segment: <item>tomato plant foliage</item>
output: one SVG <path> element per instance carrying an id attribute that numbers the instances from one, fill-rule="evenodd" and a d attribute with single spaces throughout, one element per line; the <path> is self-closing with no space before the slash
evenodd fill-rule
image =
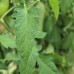
<path id="1" fill-rule="evenodd" d="M 1 29 L 0 36 L 0 73 L 5 74 L 43 74 L 71 74 L 73 73 L 74 63 L 73 55 L 74 53 L 74 25 L 73 27 L 74 21 L 73 23 L 74 15 L 74 5 L 73 0 L 35 0 L 6 0 L 8 2 L 3 2 L 4 0 L 2 0 L 0 2 L 0 25 Z M 7 6 L 4 6 L 5 5 Z"/>

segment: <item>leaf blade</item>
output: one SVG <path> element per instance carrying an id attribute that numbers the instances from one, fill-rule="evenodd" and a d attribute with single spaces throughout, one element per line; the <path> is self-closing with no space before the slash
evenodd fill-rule
<path id="1" fill-rule="evenodd" d="M 56 20 L 58 19 L 59 13 L 59 1 L 57 0 L 49 0 L 49 3 L 52 8 L 52 10 L 54 13 Z"/>

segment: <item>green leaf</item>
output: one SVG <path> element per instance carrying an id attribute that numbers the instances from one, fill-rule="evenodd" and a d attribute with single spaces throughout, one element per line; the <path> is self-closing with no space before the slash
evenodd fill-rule
<path id="1" fill-rule="evenodd" d="M 1 61 L 0 62 L 0 71 L 2 69 L 6 69 L 7 68 L 6 64 Z"/>
<path id="2" fill-rule="evenodd" d="M 61 29 L 57 27 L 59 26 L 55 25 L 55 22 L 52 16 L 50 15 L 45 19 L 44 26 L 44 30 L 47 34 L 45 38 L 46 41 L 51 43 L 52 44 L 57 48 L 55 49 L 59 49 L 61 44 L 61 38 L 60 31 Z"/>
<path id="3" fill-rule="evenodd" d="M 5 60 L 9 60 L 8 61 L 10 60 L 15 61 L 21 60 L 20 59 L 18 56 L 11 53 L 7 53 L 5 56 Z M 12 57 L 12 58 L 11 59 L 11 57 Z"/>
<path id="4" fill-rule="evenodd" d="M 45 7 L 43 3 L 42 2 L 38 2 L 37 7 L 38 11 L 39 21 L 38 29 L 41 31 L 43 30 L 43 23 L 45 15 Z"/>
<path id="5" fill-rule="evenodd" d="M 69 10 L 72 4 L 73 0 L 59 0 L 60 4 L 60 6 L 62 14 L 64 14 L 69 11 L 71 10 Z"/>
<path id="6" fill-rule="evenodd" d="M 18 49 L 18 55 L 19 55 L 21 59 L 19 63 L 19 69 L 21 74 L 32 74 L 33 70 L 34 69 L 38 54 L 38 51 L 36 47 L 36 43 L 35 38 L 42 38 L 46 35 L 45 34 L 44 32 L 41 32 L 37 30 L 38 18 L 37 10 L 34 8 L 33 7 L 28 10 L 27 9 L 26 7 L 21 7 L 23 8 L 20 7 L 18 7 L 14 10 L 16 11 L 14 15 L 16 19 L 13 21 L 15 22 L 17 26 L 16 27 L 16 41 Z"/>
<path id="7" fill-rule="evenodd" d="M 3 74 L 8 74 L 7 70 L 0 70 L 0 73 Z"/>
<path id="8" fill-rule="evenodd" d="M 66 38 L 65 36 L 62 46 L 62 49 L 67 50 L 71 49 L 69 48 L 73 49 L 74 45 L 73 41 L 74 43 L 74 34 L 72 32 L 68 34 Z"/>
<path id="9" fill-rule="evenodd" d="M 74 54 L 74 50 L 70 50 L 68 54 L 66 56 L 67 59 L 71 66 L 72 65 L 74 64 L 74 57 L 73 59 Z"/>
<path id="10" fill-rule="evenodd" d="M 49 54 L 54 53 L 54 46 L 51 44 L 50 43 L 44 52 L 45 54 Z"/>
<path id="11" fill-rule="evenodd" d="M 59 0 L 49 0 L 49 3 L 52 8 L 52 10 L 54 13 L 56 20 L 58 19 L 59 11 Z"/>
<path id="12" fill-rule="evenodd" d="M 4 35 L 0 35 L 0 43 L 6 48 L 16 48 L 15 39 L 15 38 L 7 34 L 2 34 Z"/>
<path id="13" fill-rule="evenodd" d="M 54 62 L 58 65 L 59 65 L 64 68 L 66 65 L 67 64 L 65 56 L 60 55 L 57 53 L 53 53 L 49 55 L 53 58 L 54 58 Z"/>
<path id="14" fill-rule="evenodd" d="M 52 58 L 48 55 L 40 55 L 39 60 L 38 58 L 39 70 L 40 73 L 38 74 L 57 74 L 57 69 L 53 61 L 52 62 Z"/>
<path id="15" fill-rule="evenodd" d="M 51 15 L 47 16 L 49 17 L 46 17 L 44 24 L 44 31 L 48 33 L 47 36 L 47 37 L 50 36 L 50 35 L 53 30 L 55 23 Z"/>

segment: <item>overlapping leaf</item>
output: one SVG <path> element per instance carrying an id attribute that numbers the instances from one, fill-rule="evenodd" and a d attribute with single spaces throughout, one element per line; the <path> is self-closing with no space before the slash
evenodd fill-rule
<path id="1" fill-rule="evenodd" d="M 59 11 L 59 0 L 49 0 L 49 3 L 52 8 L 52 10 L 54 13 L 56 20 L 58 19 Z"/>
<path id="2" fill-rule="evenodd" d="M 6 48 L 16 48 L 15 37 L 12 37 L 7 34 L 2 34 L 4 35 L 0 35 L 0 43 Z"/>
<path id="3" fill-rule="evenodd" d="M 52 62 L 52 58 L 48 55 L 49 56 L 45 55 L 40 55 L 38 62 L 39 64 L 39 69 L 40 73 L 38 74 L 57 74 L 57 69 L 53 61 Z M 48 60 L 47 61 L 47 59 L 48 59 Z"/>

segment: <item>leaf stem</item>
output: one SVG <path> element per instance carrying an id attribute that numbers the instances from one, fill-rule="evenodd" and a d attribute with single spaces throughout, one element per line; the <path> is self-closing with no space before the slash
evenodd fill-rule
<path id="1" fill-rule="evenodd" d="M 33 7 L 36 3 L 40 1 L 41 0 L 36 0 L 28 9 L 28 10 Z"/>
<path id="2" fill-rule="evenodd" d="M 4 18 L 8 13 L 14 9 L 14 6 L 10 8 L 1 18 L 1 19 L 5 19 Z"/>
<path id="3" fill-rule="evenodd" d="M 0 18 L 0 22 L 3 23 L 4 26 L 7 30 L 8 31 L 12 33 L 13 34 L 14 34 L 11 30 L 10 28 L 9 30 L 9 28 L 6 23 L 5 24 L 4 18 L 8 13 L 14 9 L 14 6 L 12 7 Z"/>
<path id="4" fill-rule="evenodd" d="M 3 19 L 0 19 L 0 22 L 3 23 L 4 26 L 7 30 L 8 31 L 10 32 L 14 35 L 13 31 L 10 29 L 9 29 L 7 25 Z"/>

